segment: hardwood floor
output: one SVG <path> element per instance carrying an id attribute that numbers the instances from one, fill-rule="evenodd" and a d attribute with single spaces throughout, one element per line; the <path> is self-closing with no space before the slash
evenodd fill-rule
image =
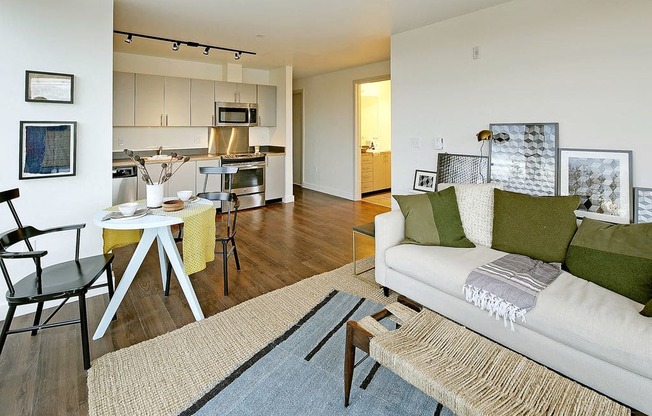
<path id="1" fill-rule="evenodd" d="M 352 226 L 372 221 L 376 215 L 390 209 L 379 205 L 351 201 L 295 187 L 295 202 L 290 204 L 277 203 L 258 209 L 242 211 L 238 216 L 237 244 L 242 270 L 237 273 L 233 259 L 229 259 L 229 297 L 223 296 L 222 263 L 219 257 L 204 270 L 190 277 L 204 314 L 209 316 L 264 293 L 293 283 L 316 274 L 334 269 L 352 261 Z M 79 327 L 75 325 L 41 331 L 33 337 L 26 333 L 9 336 L 0 359 L 0 415 L 84 415 L 88 413 L 86 374 L 82 366 Z M 118 310 L 118 319 L 111 324 L 105 336 L 97 341 L 91 341 L 91 360 L 110 352 L 130 346 L 173 330 L 193 321 L 193 316 L 174 276 L 169 297 L 163 296 L 157 253 L 154 244 Z M 89 331 L 92 335 L 108 302 L 108 295 L 92 297 L 88 302 Z M 134 245 L 115 250 L 114 273 L 118 281 L 135 249 Z M 357 236 L 358 259 L 373 254 L 373 239 Z M 76 314 L 77 303 L 63 307 L 58 319 L 68 319 Z M 15 325 L 28 325 L 34 317 L 30 314 L 15 318 Z"/>

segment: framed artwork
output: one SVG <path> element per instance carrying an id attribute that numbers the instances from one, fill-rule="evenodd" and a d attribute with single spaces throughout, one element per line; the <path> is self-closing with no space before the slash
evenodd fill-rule
<path id="1" fill-rule="evenodd" d="M 560 181 L 560 195 L 577 195 L 581 197 L 580 205 L 576 211 L 578 217 L 588 217 L 611 222 L 624 223 L 629 223 L 631 219 L 632 206 L 631 195 L 632 171 L 631 167 L 632 159 L 632 151 L 619 150 L 559 149 Z"/>
<path id="2" fill-rule="evenodd" d="M 76 172 L 76 122 L 46 122 L 20 121 L 20 144 L 19 179 L 31 179 L 62 176 L 74 176 Z"/>
<path id="3" fill-rule="evenodd" d="M 420 170 L 416 170 L 415 175 L 413 189 L 419 191 L 433 192 L 435 190 L 436 180 L 436 172 Z"/>
<path id="4" fill-rule="evenodd" d="M 652 223 L 652 188 L 634 187 L 634 223 Z"/>
<path id="5" fill-rule="evenodd" d="M 488 182 L 488 157 L 484 156 L 457 154 L 439 153 L 437 161 L 437 181 L 436 186 L 440 183 L 484 183 Z"/>
<path id="6" fill-rule="evenodd" d="M 500 124 L 489 124 L 494 138 L 491 142 L 490 151 L 490 181 L 503 184 L 503 189 L 537 196 L 551 196 L 557 194 L 557 156 L 559 123 L 502 123 Z M 496 140 L 497 136 L 503 140 Z"/>
<path id="7" fill-rule="evenodd" d="M 30 102 L 37 102 L 60 103 L 72 104 L 74 99 L 74 75 L 70 74 L 31 71 L 27 69 L 25 79 L 25 101 Z"/>

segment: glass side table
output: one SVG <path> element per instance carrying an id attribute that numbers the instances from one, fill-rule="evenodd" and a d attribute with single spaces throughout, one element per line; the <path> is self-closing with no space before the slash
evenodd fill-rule
<path id="1" fill-rule="evenodd" d="M 357 263 L 356 240 L 356 234 L 360 234 L 368 237 L 375 238 L 375 223 L 373 222 L 368 223 L 356 226 L 353 227 L 353 255 L 354 275 L 358 275 L 367 271 L 374 269 L 374 267 L 369 268 L 360 272 L 357 272 Z"/>

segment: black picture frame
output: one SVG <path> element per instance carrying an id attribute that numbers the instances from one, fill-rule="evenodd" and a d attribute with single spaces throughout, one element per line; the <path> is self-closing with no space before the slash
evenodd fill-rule
<path id="1" fill-rule="evenodd" d="M 70 74 L 38 71 L 26 70 L 25 77 L 25 102 L 51 103 L 74 104 L 74 75 Z"/>
<path id="2" fill-rule="evenodd" d="M 76 145 L 77 125 L 76 121 L 20 121 L 19 169 L 19 179 L 23 180 L 53 177 L 76 176 Z"/>
<path id="3" fill-rule="evenodd" d="M 425 192 L 434 192 L 436 185 L 436 172 L 433 171 L 417 170 L 416 169 L 413 186 L 413 190 Z"/>

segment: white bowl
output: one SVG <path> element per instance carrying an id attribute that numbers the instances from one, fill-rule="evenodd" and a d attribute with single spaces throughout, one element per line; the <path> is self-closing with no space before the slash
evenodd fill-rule
<path id="1" fill-rule="evenodd" d="M 128 203 L 124 203 L 119 205 L 118 208 L 121 213 L 125 216 L 130 216 L 134 215 L 135 211 L 137 210 L 138 204 L 139 203 L 134 202 L 130 202 Z"/>
<path id="2" fill-rule="evenodd" d="M 177 191 L 177 195 L 180 200 L 185 202 L 189 200 L 190 199 L 192 195 L 192 191 L 188 190 Z"/>

